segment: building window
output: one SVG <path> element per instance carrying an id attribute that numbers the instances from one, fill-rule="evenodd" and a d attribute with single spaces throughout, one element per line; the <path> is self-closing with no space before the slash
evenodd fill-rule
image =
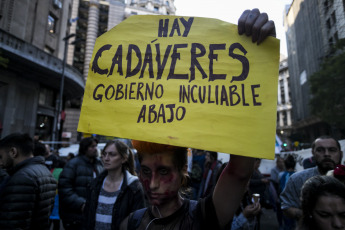
<path id="1" fill-rule="evenodd" d="M 159 10 L 159 7 L 156 7 L 155 5 L 154 10 L 156 12 L 160 11 Z"/>
<path id="2" fill-rule="evenodd" d="M 169 2 L 167 1 L 166 0 L 166 5 L 169 6 L 170 6 Z"/>
<path id="3" fill-rule="evenodd" d="M 48 16 L 48 29 L 49 33 L 54 34 L 56 31 L 56 20 L 50 13 Z"/>
<path id="4" fill-rule="evenodd" d="M 54 102 L 55 99 L 53 90 L 48 89 L 43 87 L 41 87 L 39 95 L 39 105 L 51 107 L 54 107 L 55 103 Z"/>
<path id="5" fill-rule="evenodd" d="M 328 0 L 325 0 L 324 2 L 324 6 L 325 14 L 327 14 L 329 7 Z"/>
<path id="6" fill-rule="evenodd" d="M 333 38 L 329 38 L 329 45 L 331 49 L 333 45 Z"/>
<path id="7" fill-rule="evenodd" d="M 62 8 L 62 4 L 61 0 L 54 0 L 53 3 L 54 8 L 59 9 L 61 9 Z"/>
<path id="8" fill-rule="evenodd" d="M 339 40 L 338 33 L 336 31 L 334 35 L 335 42 L 338 42 Z"/>
<path id="9" fill-rule="evenodd" d="M 329 18 L 326 23 L 327 25 L 327 29 L 330 30 L 331 26 L 331 22 Z"/>
<path id="10" fill-rule="evenodd" d="M 336 24 L 336 18 L 335 11 L 334 11 L 331 16 L 332 20 L 332 25 Z"/>
<path id="11" fill-rule="evenodd" d="M 35 135 L 39 137 L 40 141 L 41 140 L 47 141 L 51 139 L 51 136 L 53 124 L 54 118 L 50 116 L 44 115 L 37 115 L 36 121 L 35 134 Z"/>

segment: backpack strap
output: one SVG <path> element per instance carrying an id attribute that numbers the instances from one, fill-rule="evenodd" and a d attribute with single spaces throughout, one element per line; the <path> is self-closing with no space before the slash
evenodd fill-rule
<path id="1" fill-rule="evenodd" d="M 126 229 L 130 230 L 134 230 L 138 228 L 147 209 L 148 208 L 144 208 L 134 211 L 132 215 L 129 219 L 128 224 L 128 228 Z"/>

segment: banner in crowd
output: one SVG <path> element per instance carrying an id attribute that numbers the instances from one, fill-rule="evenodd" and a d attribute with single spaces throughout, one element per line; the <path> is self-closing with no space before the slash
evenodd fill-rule
<path id="1" fill-rule="evenodd" d="M 237 35 L 237 26 L 220 20 L 207 18 L 170 16 L 146 16 L 132 16 L 101 36 L 96 41 L 87 79 L 78 129 L 82 132 L 140 140 L 228 153 L 270 159 L 274 158 L 277 96 L 277 84 L 279 72 L 279 40 L 271 36 L 259 45 L 251 42 L 251 37 Z"/>

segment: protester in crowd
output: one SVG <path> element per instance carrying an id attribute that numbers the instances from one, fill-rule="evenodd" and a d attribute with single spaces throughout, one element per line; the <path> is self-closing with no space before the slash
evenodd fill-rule
<path id="1" fill-rule="evenodd" d="M 245 187 L 253 169 L 253 159 L 239 156 L 232 156 L 232 160 L 228 167 L 224 168 L 224 173 L 221 175 L 213 196 L 209 196 L 198 203 L 190 201 L 182 198 L 187 185 L 187 148 L 137 141 L 133 141 L 133 146 L 138 150 L 139 158 L 141 164 L 140 179 L 142 184 L 150 206 L 146 209 L 141 209 L 131 214 L 123 222 L 120 229 L 208 229 L 222 227 L 226 226 L 230 221 L 233 215 L 237 209 L 244 192 Z"/>
<path id="2" fill-rule="evenodd" d="M 333 230 L 345 229 L 345 185 L 335 178 L 330 176 L 323 176 L 320 175 L 309 178 L 302 187 L 301 196 L 301 203 L 302 215 L 298 225 L 297 230 Z"/>
<path id="3" fill-rule="evenodd" d="M 253 230 L 260 229 L 258 220 L 257 218 L 261 211 L 261 207 L 260 202 L 255 202 L 252 196 L 250 193 L 248 188 L 249 184 L 248 184 L 247 188 L 243 197 L 241 201 L 240 206 L 236 212 L 233 219 L 230 230 Z"/>
<path id="4" fill-rule="evenodd" d="M 75 156 L 71 151 L 69 154 L 68 152 L 67 159 L 66 157 L 67 162 L 74 158 Z"/>
<path id="5" fill-rule="evenodd" d="M 57 155 L 52 151 L 51 152 L 50 146 L 46 144 L 45 146 L 46 150 L 44 157 L 45 157 L 45 163 L 47 166 L 49 170 L 51 170 L 55 168 L 58 168 L 62 163 L 60 157 Z"/>
<path id="6" fill-rule="evenodd" d="M 229 224 L 238 207 L 248 182 L 253 170 L 254 162 L 254 158 L 232 155 L 230 163 L 226 166 L 216 185 L 212 195 L 202 199 L 197 202 L 183 199 L 180 194 L 187 182 L 187 148 L 134 141 L 134 147 L 138 150 L 139 158 L 141 164 L 140 179 L 150 204 L 149 208 L 139 210 L 131 214 L 122 223 L 120 229 L 182 229 L 186 230 L 191 229 L 220 229 Z M 252 41 L 260 44 L 267 36 L 271 35 L 275 36 L 275 27 L 273 21 L 268 21 L 268 16 L 257 9 L 247 10 L 240 16 L 238 27 L 239 34 L 245 34 L 252 37 Z"/>
<path id="7" fill-rule="evenodd" d="M 56 190 L 55 200 L 52 212 L 50 216 L 50 226 L 52 226 L 52 229 L 55 230 L 60 230 L 60 224 L 59 205 L 59 199 L 58 190 Z M 65 165 L 65 162 L 62 160 L 58 159 L 58 161 L 51 165 L 51 166 L 55 167 L 50 170 L 54 178 L 58 181 L 61 173 Z M 47 162 L 45 162 L 46 164 L 47 166 Z"/>
<path id="8" fill-rule="evenodd" d="M 60 175 L 58 188 L 59 200 L 59 213 L 63 223 L 65 230 L 75 230 L 82 229 L 83 212 L 85 205 L 86 199 L 87 187 L 93 179 L 97 177 L 103 170 L 103 166 L 98 156 L 97 146 L 98 140 L 92 137 L 88 137 L 80 140 L 78 156 L 69 161 L 68 161 Z"/>
<path id="9" fill-rule="evenodd" d="M 199 193 L 204 173 L 205 159 L 205 155 L 206 157 L 205 151 L 198 149 L 193 149 L 192 154 L 192 170 L 190 174 L 191 182 L 191 190 L 192 188 L 191 195 L 191 199 L 197 200 L 199 197 Z"/>
<path id="10" fill-rule="evenodd" d="M 335 177 L 336 178 L 340 181 L 345 184 L 345 165 L 337 165 L 334 170 L 332 170 L 328 171 L 326 175 Z"/>
<path id="11" fill-rule="evenodd" d="M 312 157 L 305 158 L 302 163 L 304 169 L 312 168 L 316 166 L 316 164 L 315 160 L 313 156 L 310 156 Z"/>
<path id="12" fill-rule="evenodd" d="M 267 178 L 263 175 L 262 174 L 259 169 L 261 163 L 261 159 L 257 158 L 255 160 L 254 169 L 253 173 L 250 179 L 249 188 L 250 193 L 253 194 L 259 194 L 260 196 L 260 205 L 263 207 L 267 207 L 269 203 L 269 198 L 266 194 L 268 186 L 270 182 L 268 178 Z M 257 224 L 258 228 L 256 229 L 260 229 L 261 211 L 257 216 L 258 226 Z"/>
<path id="13" fill-rule="evenodd" d="M 269 187 L 270 185 L 270 198 L 271 204 L 276 214 L 277 220 L 280 228 L 282 228 L 283 220 L 282 221 L 283 216 L 280 203 L 279 194 L 279 173 L 285 170 L 284 162 L 284 158 L 277 156 L 276 159 L 276 166 L 271 169 L 270 182 Z"/>
<path id="14" fill-rule="evenodd" d="M 236 230 L 253 230 L 258 229 L 258 225 L 257 216 L 260 212 L 261 210 L 261 206 L 258 199 L 254 200 L 253 194 L 250 194 L 249 189 L 249 182 L 248 182 L 242 199 L 239 207 L 236 212 L 234 216 L 231 224 L 231 228 L 227 228 L 227 229 Z M 217 178 L 217 182 L 221 174 L 228 163 L 229 162 L 223 163 L 218 172 Z"/>
<path id="15" fill-rule="evenodd" d="M 46 148 L 45 145 L 41 142 L 37 140 L 35 140 L 34 143 L 33 156 L 45 156 L 46 152 Z"/>
<path id="16" fill-rule="evenodd" d="M 274 183 L 275 189 L 276 187 L 278 191 L 279 185 L 279 181 L 278 176 L 279 178 L 279 173 L 285 170 L 284 160 L 285 159 L 279 156 L 277 157 L 276 158 L 276 165 L 275 167 L 271 169 L 271 173 L 270 177 L 271 181 Z"/>
<path id="17" fill-rule="evenodd" d="M 270 182 L 268 178 L 263 175 L 260 171 L 259 168 L 261 164 L 261 160 L 260 158 L 256 158 L 255 160 L 254 169 L 253 173 L 250 179 L 249 189 L 252 194 L 256 193 L 259 194 L 260 194 L 260 202 L 261 206 L 266 206 L 268 202 L 267 203 L 268 198 L 266 195 L 267 187 L 269 183 Z"/>
<path id="18" fill-rule="evenodd" d="M 222 164 L 218 159 L 218 153 L 213 151 L 206 151 L 205 158 L 205 164 L 203 178 L 201 184 L 199 193 L 201 198 L 208 196 L 208 195 L 212 194 L 216 182 L 218 171 Z"/>
<path id="19" fill-rule="evenodd" d="M 88 191 L 85 209 L 85 229 L 96 229 L 103 230 L 110 229 L 114 230 L 119 229 L 119 226 L 122 220 L 135 210 L 143 208 L 145 204 L 143 188 L 136 175 L 134 163 L 134 157 L 131 149 L 123 142 L 119 140 L 110 140 L 105 146 L 101 154 L 101 158 L 105 169 L 92 183 Z"/>
<path id="20" fill-rule="evenodd" d="M 307 169 L 293 174 L 289 179 L 284 190 L 283 191 L 280 196 L 282 204 L 282 208 L 284 215 L 290 218 L 297 220 L 302 216 L 301 204 L 300 203 L 301 188 L 305 181 L 313 176 L 320 175 L 324 175 L 330 170 L 334 169 L 336 165 L 340 163 L 343 154 L 341 150 L 340 143 L 332 137 L 328 136 L 321 136 L 315 140 L 312 144 L 312 155 L 314 156 L 315 160 L 317 166 L 313 168 Z"/>
<path id="21" fill-rule="evenodd" d="M 56 188 L 56 181 L 53 177 L 50 172 L 44 164 L 44 158 L 41 156 L 34 157 L 33 153 L 34 147 L 33 139 L 27 134 L 14 133 L 7 136 L 0 140 L 0 158 L 4 167 L 9 175 L 1 184 L 0 195 L 0 230 L 13 229 L 30 229 L 34 230 L 41 229 L 49 229 L 49 217 L 53 206 Z"/>
<path id="22" fill-rule="evenodd" d="M 285 167 L 286 170 L 280 173 L 279 176 L 279 194 L 283 191 L 285 187 L 288 180 L 293 173 L 295 173 L 295 169 L 296 163 L 295 158 L 292 156 L 294 155 L 288 155 L 284 161 Z M 290 218 L 287 216 L 283 215 L 283 223 L 282 225 L 284 230 L 290 230 L 295 228 L 295 223 L 294 219 Z"/>
<path id="23" fill-rule="evenodd" d="M 8 174 L 4 168 L 3 170 L 3 168 L 0 164 L 0 192 L 2 187 L 1 186 L 1 185 L 4 180 L 5 182 L 5 180 L 8 176 Z M 0 161 L 1 163 L 1 159 Z"/>

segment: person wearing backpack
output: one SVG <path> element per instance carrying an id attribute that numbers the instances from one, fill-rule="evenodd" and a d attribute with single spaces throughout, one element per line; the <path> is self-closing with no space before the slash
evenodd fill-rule
<path id="1" fill-rule="evenodd" d="M 232 155 L 230 163 L 226 166 L 215 187 L 214 191 L 208 196 L 197 201 L 191 201 L 185 198 L 182 193 L 186 188 L 188 184 L 187 159 L 187 148 L 133 140 L 133 147 L 137 150 L 140 164 L 140 181 L 143 185 L 144 191 L 149 203 L 149 207 L 135 211 L 128 216 L 120 225 L 120 230 L 130 230 L 134 229 L 145 230 L 179 229 L 188 230 L 210 229 L 214 230 L 219 229 L 229 228 L 233 217 L 238 208 L 247 185 L 254 168 L 254 158 Z M 238 29 L 240 35 L 245 33 L 248 36 L 252 35 L 252 41 L 260 44 L 267 36 L 271 35 L 275 36 L 275 27 L 273 21 L 269 21 L 266 13 L 262 13 L 257 9 L 244 11 L 239 20 Z"/>

